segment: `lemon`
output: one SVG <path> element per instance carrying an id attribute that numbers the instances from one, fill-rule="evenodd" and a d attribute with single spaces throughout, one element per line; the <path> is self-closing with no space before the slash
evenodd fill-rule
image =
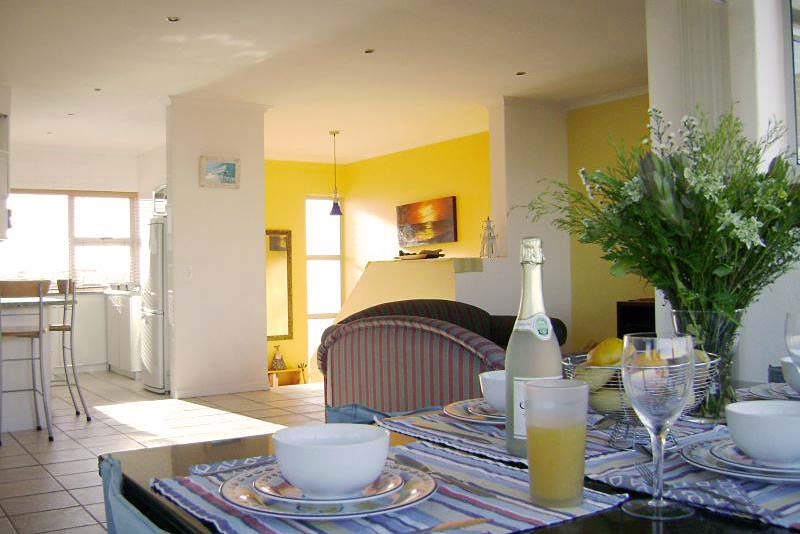
<path id="1" fill-rule="evenodd" d="M 600 413 L 606 413 L 615 412 L 621 410 L 623 406 L 630 408 L 631 405 L 626 394 L 622 390 L 614 388 L 602 389 L 589 394 L 589 405 L 595 410 Z"/>
<path id="2" fill-rule="evenodd" d="M 591 350 L 589 352 L 587 356 L 587 364 L 594 366 L 616 366 L 620 364 L 622 356 L 623 342 L 620 338 L 606 338 Z"/>
<path id="3" fill-rule="evenodd" d="M 617 371 L 616 369 L 596 368 L 587 367 L 587 363 L 582 363 L 575 368 L 574 378 L 586 382 L 589 386 L 590 391 L 593 392 L 598 390 L 604 386 L 614 375 Z"/>
<path id="4" fill-rule="evenodd" d="M 695 355 L 695 363 L 708 363 L 710 360 L 708 353 L 704 351 L 699 349 L 695 349 L 694 353 Z"/>

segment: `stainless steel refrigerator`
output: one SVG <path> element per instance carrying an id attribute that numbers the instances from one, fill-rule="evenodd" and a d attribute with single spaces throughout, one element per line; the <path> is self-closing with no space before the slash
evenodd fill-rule
<path id="1" fill-rule="evenodd" d="M 167 305 L 167 279 L 166 246 L 167 216 L 163 214 L 155 214 L 149 224 L 149 272 L 142 293 L 142 318 L 141 341 L 142 377 L 144 387 L 152 392 L 164 393 L 169 390 L 167 319 L 166 315 Z"/>

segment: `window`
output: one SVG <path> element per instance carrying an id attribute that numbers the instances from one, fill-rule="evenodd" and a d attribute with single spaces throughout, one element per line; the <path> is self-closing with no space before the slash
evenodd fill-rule
<path id="1" fill-rule="evenodd" d="M 77 280 L 83 286 L 138 281 L 137 214 L 136 194 L 123 193 L 104 193 L 61 191 L 15 191 L 10 194 L 8 201 L 12 225 L 8 232 L 8 239 L 0 243 L 0 279 L 56 279 L 69 277 Z"/>
<path id="2" fill-rule="evenodd" d="M 326 328 L 332 324 L 341 308 L 342 294 L 341 222 L 341 216 L 330 216 L 331 199 L 310 198 L 306 200 L 305 210 L 306 224 L 305 232 L 306 236 L 307 324 L 309 358 L 313 360 L 323 332 Z"/>

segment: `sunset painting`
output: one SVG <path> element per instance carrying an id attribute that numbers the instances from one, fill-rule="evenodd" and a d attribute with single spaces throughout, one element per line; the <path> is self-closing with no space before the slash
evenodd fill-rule
<path id="1" fill-rule="evenodd" d="M 457 238 L 456 209 L 456 200 L 455 196 L 441 198 L 397 206 L 396 210 L 397 214 L 398 240 L 400 247 L 407 247 L 438 243 L 455 242 Z"/>

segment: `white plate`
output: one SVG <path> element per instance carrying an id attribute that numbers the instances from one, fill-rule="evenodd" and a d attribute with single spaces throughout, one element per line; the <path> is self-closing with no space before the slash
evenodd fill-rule
<path id="1" fill-rule="evenodd" d="M 687 463 L 699 468 L 723 475 L 769 483 L 778 484 L 800 484 L 800 475 L 789 475 L 767 474 L 730 465 L 724 463 L 710 453 L 711 449 L 723 440 L 717 440 L 715 441 L 698 443 L 686 446 L 681 451 L 681 455 Z"/>
<path id="2" fill-rule="evenodd" d="M 717 442 L 710 449 L 710 453 L 723 464 L 744 470 L 760 472 L 768 475 L 773 474 L 780 476 L 784 476 L 788 474 L 800 476 L 800 464 L 787 464 L 785 465 L 760 462 L 751 458 L 738 449 L 731 439 L 725 439 Z"/>
<path id="3" fill-rule="evenodd" d="M 419 504 L 431 496 L 436 489 L 436 482 L 432 477 L 418 470 L 389 461 L 386 470 L 399 475 L 403 480 L 403 485 L 399 490 L 370 500 L 354 502 L 346 501 L 341 503 L 323 504 L 309 501 L 301 504 L 272 499 L 261 495 L 253 489 L 253 482 L 267 472 L 272 465 L 261 466 L 251 471 L 235 476 L 222 484 L 219 491 L 221 498 L 235 506 L 253 513 L 288 519 L 307 520 L 338 520 L 370 516 L 404 509 Z"/>
<path id="4" fill-rule="evenodd" d="M 800 400 L 800 397 L 789 397 L 783 393 L 778 393 L 772 388 L 772 384 L 760 384 L 749 388 L 750 394 L 760 399 L 769 400 Z"/>
<path id="5" fill-rule="evenodd" d="M 789 384 L 785 383 L 770 383 L 770 389 L 774 392 L 794 400 L 795 399 L 800 399 L 800 393 L 796 392 Z"/>
<path id="6" fill-rule="evenodd" d="M 467 412 L 473 415 L 480 416 L 499 421 L 505 421 L 505 415 L 496 410 L 484 400 L 479 401 L 481 402 L 471 403 L 466 406 Z"/>
<path id="7" fill-rule="evenodd" d="M 481 424 L 505 425 L 506 417 L 489 417 L 471 412 L 469 407 L 485 402 L 482 398 L 477 398 L 454 402 L 444 407 L 443 412 L 449 416 L 462 421 Z"/>
<path id="8" fill-rule="evenodd" d="M 271 464 L 262 475 L 253 481 L 253 487 L 256 492 L 267 498 L 294 503 L 339 504 L 357 502 L 378 498 L 389 493 L 400 490 L 404 483 L 403 478 L 392 468 L 385 468 L 379 477 L 375 481 L 359 492 L 353 495 L 339 498 L 319 499 L 306 496 L 301 489 L 293 485 L 283 477 L 277 464 Z"/>

